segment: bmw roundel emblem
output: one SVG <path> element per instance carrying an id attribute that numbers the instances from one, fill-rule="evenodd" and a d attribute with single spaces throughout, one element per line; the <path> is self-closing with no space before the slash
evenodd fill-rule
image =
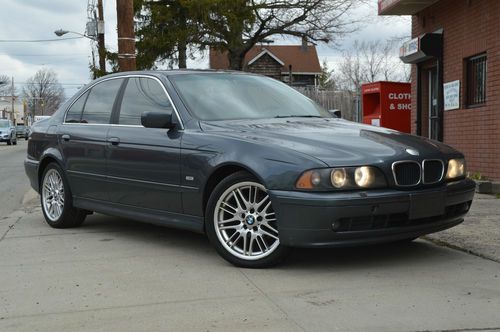
<path id="1" fill-rule="evenodd" d="M 409 154 L 414 156 L 418 156 L 419 154 L 419 152 L 417 150 L 409 148 L 406 148 L 405 151 Z"/>

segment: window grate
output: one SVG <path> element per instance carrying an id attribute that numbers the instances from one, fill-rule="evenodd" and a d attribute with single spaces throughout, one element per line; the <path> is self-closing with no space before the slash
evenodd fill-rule
<path id="1" fill-rule="evenodd" d="M 487 66 L 487 58 L 486 53 L 466 59 L 467 69 L 467 105 L 472 106 L 480 105 L 486 103 L 486 88 Z"/>

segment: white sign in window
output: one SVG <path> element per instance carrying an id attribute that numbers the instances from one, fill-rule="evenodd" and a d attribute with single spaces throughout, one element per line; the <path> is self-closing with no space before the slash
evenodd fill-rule
<path id="1" fill-rule="evenodd" d="M 455 80 L 457 81 L 448 82 L 443 84 L 444 106 L 444 110 L 446 111 L 450 110 L 459 109 L 460 107 L 460 80 Z"/>

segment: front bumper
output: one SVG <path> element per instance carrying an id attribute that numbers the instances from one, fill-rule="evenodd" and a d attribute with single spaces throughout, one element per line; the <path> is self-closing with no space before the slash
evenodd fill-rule
<path id="1" fill-rule="evenodd" d="M 450 228 L 462 222 L 471 205 L 475 190 L 475 184 L 472 180 L 464 179 L 437 188 L 408 191 L 389 189 L 358 192 L 328 193 L 312 193 L 293 191 L 269 191 L 279 223 L 280 243 L 287 246 L 298 247 L 326 247 L 345 246 L 395 241 L 412 238 Z"/>

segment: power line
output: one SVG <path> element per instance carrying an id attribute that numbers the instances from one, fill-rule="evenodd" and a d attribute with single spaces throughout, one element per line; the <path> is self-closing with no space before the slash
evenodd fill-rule
<path id="1" fill-rule="evenodd" d="M 42 83 L 45 84 L 51 84 L 68 85 L 79 86 L 87 84 L 88 83 L 65 83 L 47 82 Z M 26 82 L 16 82 L 16 84 L 21 85 L 33 84 L 37 84 L 37 82 L 32 83 Z"/>
<path id="2" fill-rule="evenodd" d="M 19 57 L 45 57 L 43 56 L 58 57 L 77 56 L 88 56 L 88 54 L 81 53 L 69 54 L 14 54 L 4 53 L 0 53 L 0 55 L 14 56 Z"/>
<path id="3" fill-rule="evenodd" d="M 25 42 L 29 43 L 34 42 L 50 42 L 67 40 L 76 39 L 80 39 L 85 37 L 65 37 L 67 38 L 48 39 L 30 40 L 0 40 L 0 42 L 5 43 L 21 43 Z"/>

